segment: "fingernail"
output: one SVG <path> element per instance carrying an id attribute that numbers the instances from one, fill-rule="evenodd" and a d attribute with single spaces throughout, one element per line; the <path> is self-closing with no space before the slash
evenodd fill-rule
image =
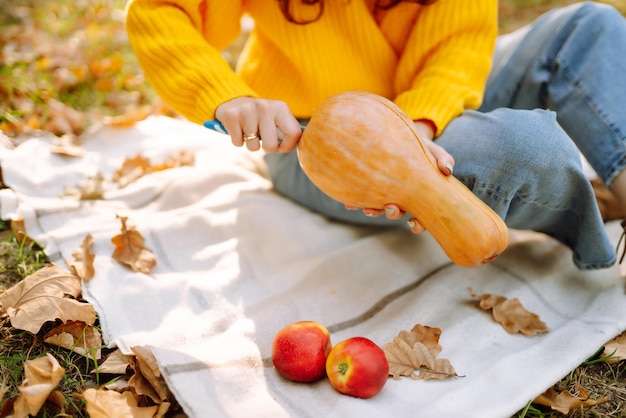
<path id="1" fill-rule="evenodd" d="M 414 221 L 411 219 L 410 218 L 407 222 L 408 226 L 412 229 L 416 226 L 415 221 Z"/>
<path id="2" fill-rule="evenodd" d="M 364 215 L 368 217 L 373 217 L 373 213 L 369 212 L 365 212 L 364 210 Z"/>
<path id="3" fill-rule="evenodd" d="M 451 176 L 453 173 L 453 167 L 451 162 L 446 162 L 445 166 L 449 171 Z"/>
<path id="4" fill-rule="evenodd" d="M 386 215 L 391 216 L 395 214 L 395 209 L 392 207 L 385 207 L 385 211 Z"/>

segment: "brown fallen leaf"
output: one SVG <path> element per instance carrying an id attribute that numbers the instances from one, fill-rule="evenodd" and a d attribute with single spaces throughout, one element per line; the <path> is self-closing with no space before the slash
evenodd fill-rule
<path id="1" fill-rule="evenodd" d="M 88 282 L 95 274 L 93 262 L 94 262 L 95 256 L 91 251 L 93 244 L 93 236 L 89 233 L 83 240 L 79 249 L 79 250 L 73 253 L 74 261 L 66 261 L 74 273 L 84 282 Z"/>
<path id="2" fill-rule="evenodd" d="M 149 273 L 156 264 L 156 259 L 151 250 L 147 249 L 144 245 L 144 237 L 133 227 L 128 228 L 126 224 L 127 217 L 117 215 L 117 217 L 122 223 L 121 234 L 114 236 L 111 240 L 115 247 L 112 258 L 117 261 L 128 266 L 134 271 L 145 273 Z"/>
<path id="3" fill-rule="evenodd" d="M 162 164 L 152 164 L 149 159 L 141 155 L 125 159 L 121 166 L 114 174 L 111 181 L 116 184 L 121 188 L 123 188 L 140 178 L 148 174 L 179 167 L 193 165 L 195 162 L 195 156 L 188 151 L 182 150 L 176 154 L 169 156 Z"/>
<path id="4" fill-rule="evenodd" d="M 487 294 L 477 295 L 470 287 L 469 291 L 472 297 L 478 298 L 480 308 L 487 310 L 491 309 L 493 317 L 497 322 L 501 324 L 506 331 L 512 334 L 517 333 L 521 333 L 527 335 L 535 335 L 538 333 L 543 333 L 548 331 L 548 327 L 544 322 L 540 320 L 539 316 L 526 310 L 517 298 L 511 299 L 497 295 Z"/>
<path id="5" fill-rule="evenodd" d="M 594 406 L 608 401 L 607 396 L 597 400 L 589 399 L 589 393 L 583 388 L 577 385 L 575 395 L 565 390 L 557 393 L 553 388 L 551 388 L 533 400 L 533 403 L 549 407 L 565 415 L 569 413 L 571 409 L 581 409 L 579 408 Z"/>
<path id="6" fill-rule="evenodd" d="M 147 174 L 152 172 L 153 168 L 148 158 L 139 155 L 132 158 L 128 158 L 123 161 L 122 166 L 115 173 L 112 179 L 113 182 L 117 184 L 122 188 L 142 177 Z"/>
<path id="7" fill-rule="evenodd" d="M 69 271 L 55 264 L 51 264 L 28 276 L 0 295 L 0 312 L 6 312 L 14 328 L 25 330 L 36 334 L 44 323 L 58 319 L 64 322 L 71 321 L 81 321 L 88 324 L 93 325 L 96 318 L 96 314 L 93 305 L 75 300 L 81 293 L 81 284 L 80 279 Z"/>
<path id="8" fill-rule="evenodd" d="M 49 352 L 45 356 L 30 360 L 24 361 L 24 379 L 22 383 L 18 388 L 20 392 L 13 405 L 13 416 L 18 417 L 25 417 L 29 415 L 36 416 L 48 398 L 53 392 L 59 383 L 65 372 L 56 359 Z"/>
<path id="9" fill-rule="evenodd" d="M 108 355 L 104 362 L 98 366 L 97 373 L 119 374 L 125 374 L 130 366 L 131 361 L 132 357 L 124 355 L 120 349 L 118 349 Z"/>
<path id="10" fill-rule="evenodd" d="M 174 400 L 165 381 L 160 372 L 157 362 L 152 353 L 148 348 L 140 346 L 130 348 L 136 356 L 131 361 L 131 367 L 134 371 L 134 375 L 129 379 L 129 386 L 139 395 L 147 396 L 156 403 Z"/>
<path id="11" fill-rule="evenodd" d="M 104 198 L 104 194 L 107 189 L 110 188 L 107 181 L 101 173 L 97 173 L 96 175 L 88 177 L 85 179 L 78 182 L 76 186 L 64 186 L 64 190 L 61 196 L 63 198 L 70 198 L 78 200 L 99 200 Z"/>
<path id="12" fill-rule="evenodd" d="M 606 361 L 611 363 L 620 361 L 626 359 L 626 331 L 605 344 L 604 349 L 602 356 L 611 356 Z"/>
<path id="13" fill-rule="evenodd" d="M 101 356 L 102 339 L 100 333 L 97 329 L 90 325 L 80 322 L 69 321 L 68 323 L 60 325 L 47 332 L 44 338 L 44 342 L 71 350 L 87 357 L 98 360 Z"/>
<path id="14" fill-rule="evenodd" d="M 389 365 L 389 373 L 392 378 L 397 380 L 402 376 L 414 379 L 425 379 L 429 380 L 450 378 L 458 376 L 449 360 L 436 357 L 441 351 L 441 347 L 438 342 L 441 331 L 437 328 L 433 328 L 417 324 L 410 332 L 402 331 L 389 343 L 385 344 L 384 349 Z"/>
<path id="15" fill-rule="evenodd" d="M 107 116 L 103 118 L 103 123 L 106 125 L 118 128 L 123 128 L 132 126 L 138 122 L 143 120 L 152 114 L 153 110 L 151 105 L 144 105 L 128 111 L 120 115 L 114 116 Z"/>
<path id="16" fill-rule="evenodd" d="M 11 220 L 10 225 L 12 233 L 16 241 L 21 242 L 25 245 L 30 245 L 36 243 L 27 235 L 25 224 L 23 220 Z"/>
<path id="17" fill-rule="evenodd" d="M 84 399 L 86 403 L 86 410 L 91 418 L 108 418 L 112 417 L 121 418 L 152 418 L 163 417 L 169 408 L 169 404 L 165 403 L 160 405 L 156 405 L 144 407 L 138 405 L 139 402 L 135 394 L 130 391 L 119 393 L 115 391 L 107 390 L 101 390 L 90 388 L 80 394 L 74 396 Z"/>

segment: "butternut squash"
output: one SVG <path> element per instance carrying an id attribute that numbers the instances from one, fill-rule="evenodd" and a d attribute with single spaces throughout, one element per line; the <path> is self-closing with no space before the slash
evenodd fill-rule
<path id="1" fill-rule="evenodd" d="M 378 95 L 357 91 L 350 91 L 330 97 L 316 110 L 304 132 L 297 149 L 301 167 L 314 184 L 334 200 L 357 207 L 382 209 L 386 203 L 393 203 L 416 218 L 434 238 L 451 260 L 461 266 L 472 267 L 488 263 L 505 250 L 509 241 L 508 229 L 501 218 L 456 178 L 443 175 L 415 131 L 413 121 L 394 103 Z"/>

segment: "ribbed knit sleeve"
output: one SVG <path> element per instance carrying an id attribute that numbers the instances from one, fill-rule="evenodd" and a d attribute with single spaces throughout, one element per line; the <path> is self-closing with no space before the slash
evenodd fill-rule
<path id="1" fill-rule="evenodd" d="M 413 120 L 424 119 L 431 120 L 436 126 L 439 134 L 452 119 L 467 109 L 476 109 L 480 105 L 484 91 L 484 85 L 490 71 L 497 32 L 497 0 L 478 0 L 464 1 L 440 0 L 432 5 L 422 9 L 402 54 L 396 73 L 396 89 L 398 93 L 395 101 Z"/>
<path id="2" fill-rule="evenodd" d="M 240 30 L 241 6 L 240 1 L 179 0 L 175 2 L 164 0 L 132 0 L 127 6 L 126 26 L 130 42 L 147 79 L 157 93 L 174 109 L 190 120 L 198 123 L 214 117 L 216 107 L 223 102 L 239 96 L 256 96 L 255 91 L 236 75 L 221 55 L 220 50 L 236 39 Z M 220 17 L 208 25 L 204 17 L 210 13 Z"/>
<path id="3" fill-rule="evenodd" d="M 392 99 L 414 120 L 427 119 L 433 122 L 439 134 L 452 119 L 467 109 L 477 108 L 481 101 L 497 34 L 497 0 L 439 0 L 426 7 L 413 2 L 402 2 L 389 10 L 375 9 L 369 0 L 324 0 L 324 9 L 318 20 L 302 25 L 289 22 L 281 12 L 277 0 L 131 0 L 127 12 L 127 28 L 130 41 L 147 78 L 158 94 L 175 109 L 192 121 L 199 122 L 214 117 L 215 109 L 224 102 L 240 96 L 248 96 L 285 101 L 296 117 L 308 118 L 329 96 L 348 90 L 363 90 Z M 244 13 L 254 18 L 255 26 L 241 55 L 236 71 L 232 70 L 219 53 L 239 36 L 240 20 Z M 293 0 L 290 9 L 296 17 L 316 16 L 320 5 Z"/>

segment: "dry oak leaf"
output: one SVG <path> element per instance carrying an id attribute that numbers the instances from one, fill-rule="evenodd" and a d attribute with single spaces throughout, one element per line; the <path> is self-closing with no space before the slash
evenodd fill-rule
<path id="1" fill-rule="evenodd" d="M 128 228 L 126 224 L 127 217 L 117 215 L 117 217 L 122 223 L 121 234 L 114 236 L 110 241 L 115 245 L 115 249 L 112 255 L 113 259 L 128 266 L 134 271 L 145 273 L 149 273 L 156 264 L 156 259 L 151 250 L 147 249 L 144 245 L 144 237 L 133 227 Z"/>
<path id="2" fill-rule="evenodd" d="M 71 350 L 87 357 L 97 360 L 101 358 L 101 354 L 102 340 L 100 332 L 95 328 L 82 322 L 69 321 L 68 323 L 60 325 L 47 332 L 44 338 L 44 342 Z"/>
<path id="3" fill-rule="evenodd" d="M 89 233 L 83 240 L 78 250 L 72 254 L 74 261 L 66 261 L 74 273 L 84 282 L 88 282 L 94 276 L 95 272 L 93 263 L 96 256 L 91 251 L 93 244 L 93 236 Z"/>
<path id="4" fill-rule="evenodd" d="M 576 390 L 576 396 L 568 391 L 562 391 L 558 393 L 552 388 L 551 388 L 533 400 L 533 403 L 549 407 L 565 415 L 569 413 L 572 409 L 594 406 L 608 401 L 609 399 L 606 397 L 596 400 L 589 399 L 589 393 L 583 388 L 577 385 Z"/>
<path id="5" fill-rule="evenodd" d="M 424 379 L 428 380 L 445 379 L 458 376 L 449 360 L 436 357 L 442 351 L 438 341 L 441 333 L 440 329 L 428 327 L 417 324 L 410 332 L 402 331 L 389 343 L 385 344 L 384 349 L 389 365 L 389 373 L 392 378 L 398 380 L 401 376 L 410 377 L 414 379 Z"/>
<path id="6" fill-rule="evenodd" d="M 65 372 L 56 359 L 49 353 L 45 356 L 30 360 L 24 361 L 24 379 L 22 383 L 18 388 L 20 392 L 13 405 L 13 417 L 26 417 L 29 415 L 36 416 L 41 408 L 60 382 Z"/>
<path id="7" fill-rule="evenodd" d="M 520 333 L 527 335 L 535 335 L 538 333 L 543 333 L 548 331 L 548 327 L 544 322 L 540 320 L 539 316 L 526 310 L 517 298 L 511 299 L 497 295 L 487 294 L 477 295 L 470 287 L 469 291 L 472 297 L 478 298 L 480 308 L 487 310 L 491 309 L 493 318 L 502 325 L 505 330 L 511 334 Z"/>
<path id="8" fill-rule="evenodd" d="M 14 328 L 25 330 L 36 334 L 44 323 L 58 319 L 64 322 L 71 321 L 81 321 L 91 325 L 95 322 L 96 314 L 93 305 L 75 300 L 81 293 L 81 280 L 69 271 L 55 264 L 51 264 L 28 276 L 0 295 L 1 310 L 7 313 Z"/>
<path id="9" fill-rule="evenodd" d="M 161 374 L 157 363 L 150 349 L 140 346 L 130 348 L 136 356 L 131 361 L 131 366 L 134 371 L 134 375 L 129 379 L 129 386 L 139 395 L 144 395 L 149 397 L 153 402 L 158 403 L 173 400 L 173 397 L 164 379 Z"/>
<path id="10" fill-rule="evenodd" d="M 107 418 L 111 417 L 122 418 L 156 418 L 163 417 L 169 408 L 169 404 L 165 404 L 142 407 L 138 406 L 138 400 L 135 394 L 130 391 L 119 393 L 115 391 L 107 390 L 99 390 L 91 388 L 76 396 L 85 400 L 86 404 L 86 410 L 91 418 Z"/>

